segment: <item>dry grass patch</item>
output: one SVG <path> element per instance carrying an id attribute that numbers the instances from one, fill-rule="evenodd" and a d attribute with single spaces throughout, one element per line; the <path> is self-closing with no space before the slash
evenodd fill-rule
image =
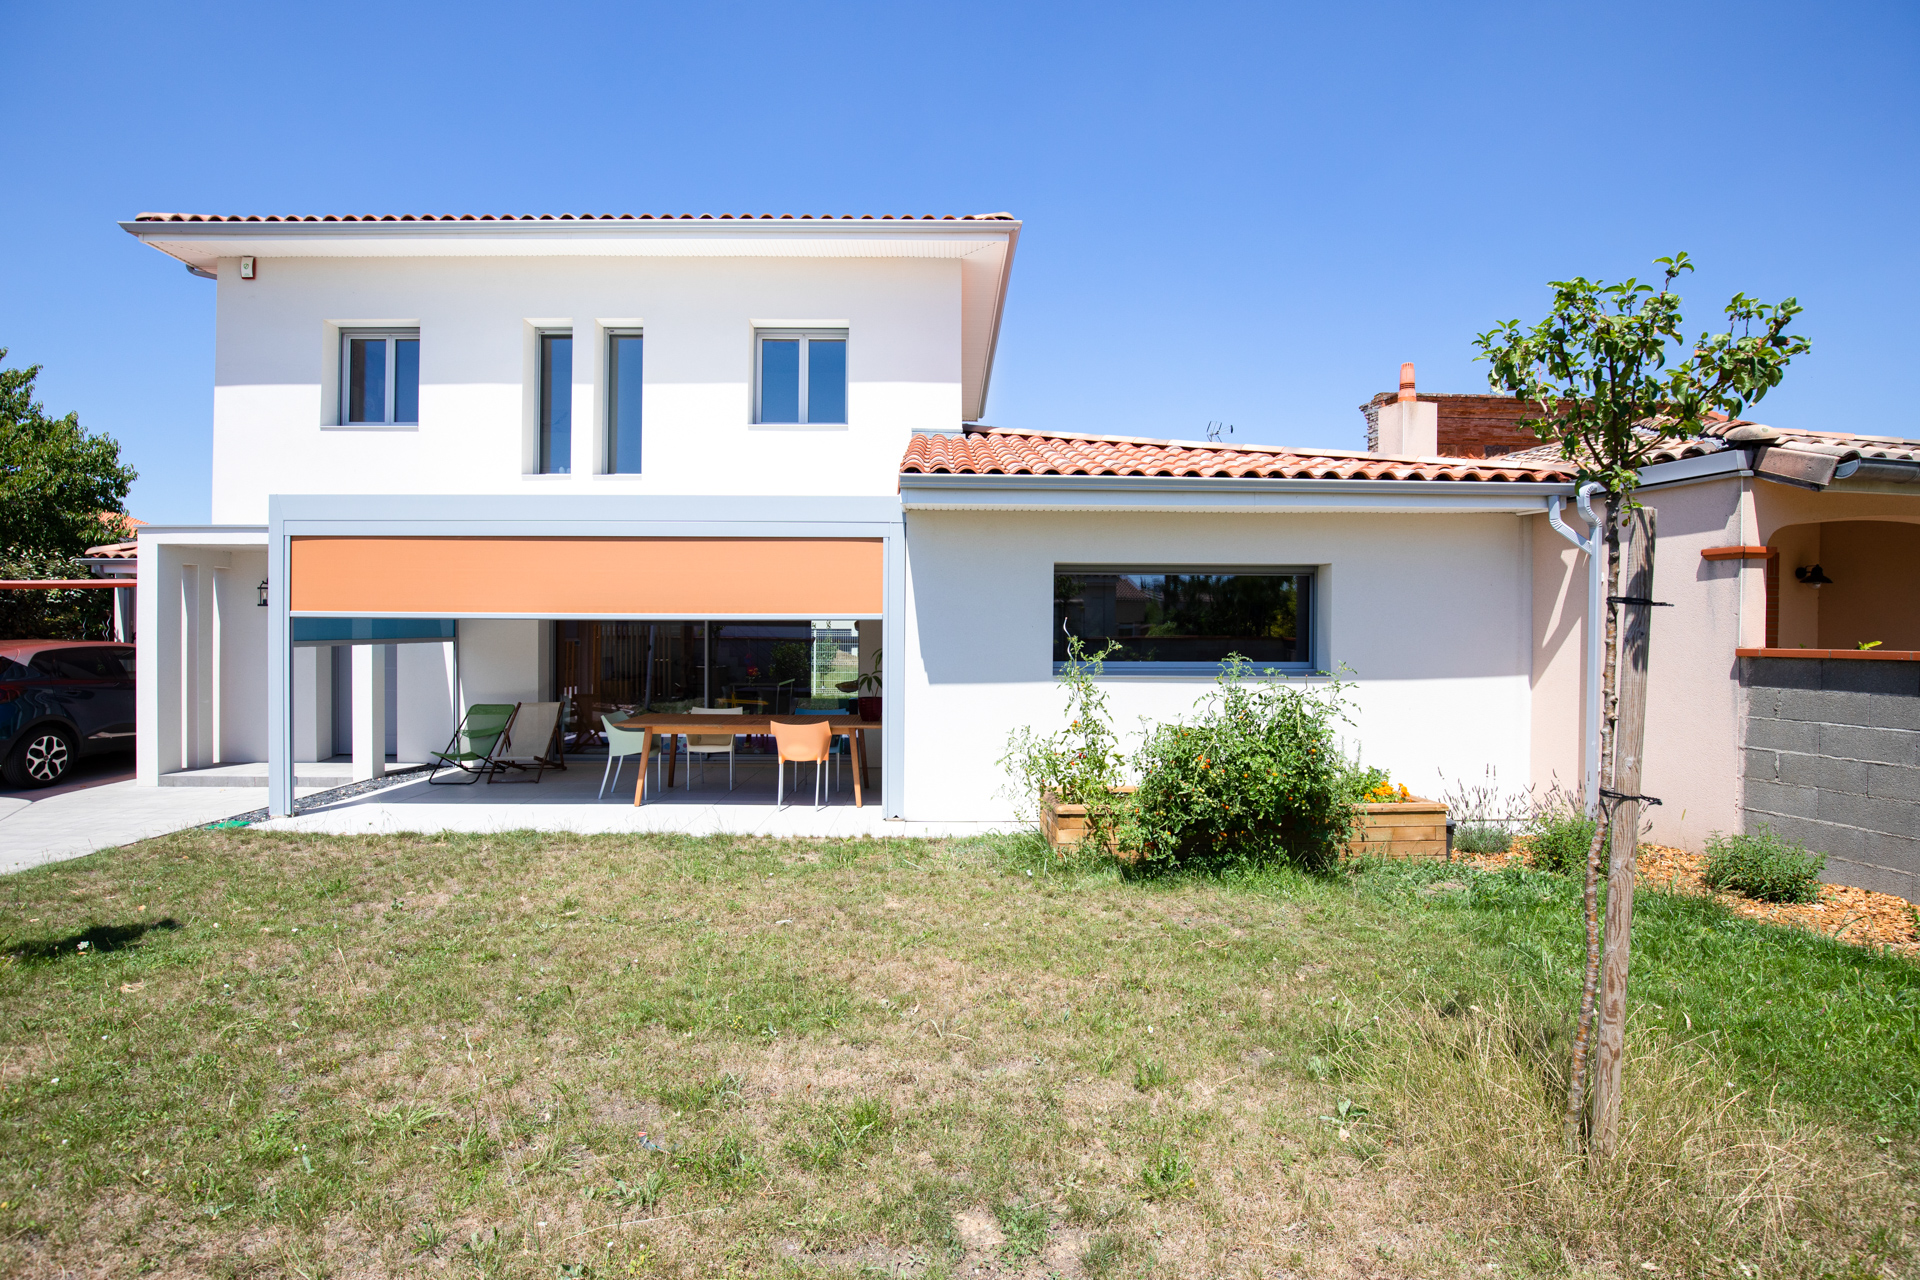
<path id="1" fill-rule="evenodd" d="M 199 831 L 6 880 L 0 999 L 0 1269 L 10 1274 L 213 1276 L 1332 1276 L 1615 1273 L 1646 1261 L 1680 1272 L 1743 1264 L 1808 1275 L 1901 1265 L 1912 1218 L 1905 1138 L 1884 1148 L 1838 1121 L 1760 1105 L 1743 1090 L 1700 1090 L 1723 1069 L 1685 1043 L 1651 1040 L 1632 1077 L 1633 1155 L 1596 1188 L 1556 1154 L 1549 994 L 1529 1005 L 1526 965 L 1475 939 L 1445 893 L 1382 896 L 1362 877 L 1125 882 L 1109 867 L 1062 867 L 1023 842 L 790 842 L 537 836 L 334 838 Z M 71 938 L 149 914 L 178 923 L 81 952 Z M 1436 991 L 1467 992 L 1499 1016 L 1434 1014 Z M 1544 1049 L 1514 1039 L 1528 1017 L 1549 1029 Z"/>

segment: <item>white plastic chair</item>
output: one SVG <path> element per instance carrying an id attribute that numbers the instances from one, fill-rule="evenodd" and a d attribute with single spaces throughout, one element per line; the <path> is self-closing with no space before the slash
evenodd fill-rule
<path id="1" fill-rule="evenodd" d="M 620 769 L 628 756 L 641 754 L 643 739 L 649 736 L 641 730 L 620 728 L 615 725 L 612 716 L 602 715 L 602 722 L 608 745 L 608 760 L 598 798 L 604 798 L 610 773 L 613 785 L 617 787 Z M 661 770 L 658 766 L 663 757 L 661 749 L 662 740 L 672 741 L 672 735 L 652 734 L 649 755 L 656 765 L 656 788 L 660 785 Z M 643 759 L 640 768 L 645 769 L 647 760 Z"/>
<path id="2" fill-rule="evenodd" d="M 701 774 L 704 781 L 705 759 L 714 754 L 727 754 L 729 762 L 729 791 L 734 789 L 734 771 L 736 734 L 687 734 L 685 739 L 688 756 L 687 789 L 692 790 L 692 758 L 697 755 L 701 758 Z M 742 715 L 745 709 L 741 707 L 716 708 L 710 707 L 690 707 L 687 715 Z"/>

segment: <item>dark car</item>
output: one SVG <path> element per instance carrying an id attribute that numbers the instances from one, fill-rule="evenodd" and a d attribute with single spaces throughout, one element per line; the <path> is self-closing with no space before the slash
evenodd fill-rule
<path id="1" fill-rule="evenodd" d="M 62 780 L 81 756 L 133 749 L 135 741 L 135 650 L 132 645 L 110 642 L 0 641 L 0 774 L 13 787 L 42 787 Z"/>

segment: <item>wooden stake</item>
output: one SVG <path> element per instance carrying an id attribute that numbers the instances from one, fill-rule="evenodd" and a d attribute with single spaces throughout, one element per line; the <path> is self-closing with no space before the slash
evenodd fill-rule
<path id="1" fill-rule="evenodd" d="M 1591 1151 L 1595 1160 L 1609 1159 L 1617 1149 L 1636 855 L 1642 805 L 1638 799 L 1617 799 L 1613 804 L 1598 1031 L 1593 1089 L 1594 1111 Z M 1610 790 L 1633 798 L 1640 794 L 1647 699 L 1656 520 L 1653 509 L 1642 507 L 1628 513 L 1623 522 L 1628 537 L 1620 593 L 1626 599 L 1620 643 L 1618 716 L 1614 732 Z"/>

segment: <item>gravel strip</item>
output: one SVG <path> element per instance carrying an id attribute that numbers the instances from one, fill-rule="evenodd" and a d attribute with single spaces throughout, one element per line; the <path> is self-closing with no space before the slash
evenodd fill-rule
<path id="1" fill-rule="evenodd" d="M 293 808 L 294 815 L 380 790 L 404 782 L 416 780 L 415 775 L 429 770 L 430 766 L 420 765 L 375 779 L 364 780 L 317 793 L 294 801 Z M 224 829 L 250 825 L 268 820 L 271 813 L 264 807 L 205 825 L 203 829 Z"/>

